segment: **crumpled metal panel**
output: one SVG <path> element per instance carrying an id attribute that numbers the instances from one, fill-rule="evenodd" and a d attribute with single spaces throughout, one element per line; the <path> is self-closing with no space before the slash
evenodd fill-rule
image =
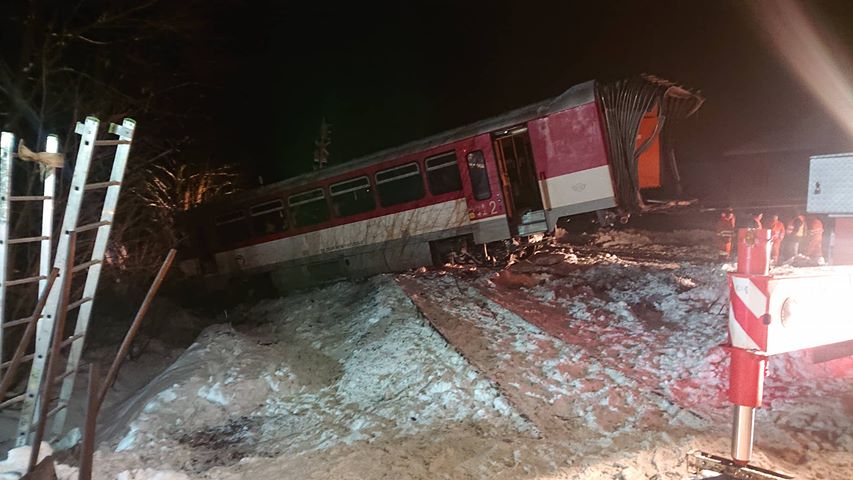
<path id="1" fill-rule="evenodd" d="M 673 124 L 694 114 L 704 102 L 704 98 L 699 93 L 655 76 L 642 75 L 640 76 L 597 85 L 598 98 L 603 112 L 607 135 L 608 151 L 619 206 L 626 211 L 635 212 L 643 211 L 645 207 L 640 188 L 638 161 L 640 155 L 659 134 L 666 144 L 672 144 L 670 134 Z M 652 110 L 657 104 L 660 120 L 656 133 L 648 137 L 647 142 L 638 146 L 637 137 L 641 123 L 646 113 Z M 674 181 L 678 182 L 677 167 L 672 157 L 667 166 Z"/>

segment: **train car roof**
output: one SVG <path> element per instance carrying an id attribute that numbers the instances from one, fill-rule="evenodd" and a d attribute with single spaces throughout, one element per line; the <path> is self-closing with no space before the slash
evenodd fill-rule
<path id="1" fill-rule="evenodd" d="M 573 86 L 558 96 L 470 124 L 443 132 L 398 146 L 386 149 L 342 163 L 318 170 L 223 197 L 221 197 L 198 208 L 203 209 L 224 203 L 238 202 L 249 196 L 262 196 L 267 193 L 298 186 L 336 176 L 387 160 L 431 149 L 436 147 L 522 123 L 546 115 L 589 103 L 595 100 L 595 81 L 591 80 Z"/>

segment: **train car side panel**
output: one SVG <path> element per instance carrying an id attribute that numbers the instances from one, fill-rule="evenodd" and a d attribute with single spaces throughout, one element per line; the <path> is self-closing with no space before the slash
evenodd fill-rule
<path id="1" fill-rule="evenodd" d="M 272 266 L 298 260 L 313 261 L 328 259 L 374 250 L 383 250 L 391 258 L 398 258 L 398 261 L 387 261 L 385 267 L 394 270 L 409 268 L 413 262 L 405 261 L 406 251 L 410 250 L 409 244 L 424 243 L 443 233 L 471 229 L 471 223 L 468 218 L 466 205 L 462 198 L 423 207 L 315 231 L 239 248 L 215 254 L 220 274 L 229 274 L 256 271 Z M 425 257 L 429 259 L 428 246 Z"/>
<path id="2" fill-rule="evenodd" d="M 553 229 L 558 218 L 569 215 L 616 207 L 616 202 L 608 160 L 599 110 L 592 98 L 589 103 L 529 122 L 530 139 L 539 176 L 539 181 L 549 229 Z"/>

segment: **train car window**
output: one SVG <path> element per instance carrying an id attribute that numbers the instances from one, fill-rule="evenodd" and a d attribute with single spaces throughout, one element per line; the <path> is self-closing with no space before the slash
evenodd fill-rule
<path id="1" fill-rule="evenodd" d="M 250 237 L 250 232 L 245 214 L 241 211 L 228 214 L 216 218 L 215 225 L 215 232 L 218 244 L 222 247 L 229 247 Z"/>
<path id="2" fill-rule="evenodd" d="M 485 200 L 491 197 L 491 193 L 484 155 L 481 150 L 470 152 L 467 156 L 467 161 L 474 198 L 477 200 Z"/>
<path id="3" fill-rule="evenodd" d="M 427 174 L 427 180 L 430 192 L 434 195 L 438 195 L 462 190 L 462 185 L 461 178 L 455 152 L 449 152 L 425 159 L 425 166 Z"/>
<path id="4" fill-rule="evenodd" d="M 376 186 L 379 197 L 380 203 L 383 207 L 387 207 L 417 200 L 424 197 L 425 191 L 419 167 L 417 163 L 410 163 L 390 169 L 382 171 L 376 173 Z"/>
<path id="5" fill-rule="evenodd" d="M 286 216 L 283 204 L 281 200 L 275 200 L 256 205 L 250 208 L 250 213 L 252 228 L 255 235 L 267 235 L 283 231 L 287 228 Z"/>
<path id="6" fill-rule="evenodd" d="M 375 201 L 369 179 L 365 176 L 333 184 L 329 187 L 331 195 L 332 206 L 335 216 L 340 217 L 344 217 L 367 212 L 375 209 Z"/>
<path id="7" fill-rule="evenodd" d="M 303 227 L 318 224 L 327 221 L 330 217 L 330 213 L 323 189 L 319 188 L 313 190 L 290 196 L 288 202 L 290 208 L 292 224 L 296 227 Z"/>

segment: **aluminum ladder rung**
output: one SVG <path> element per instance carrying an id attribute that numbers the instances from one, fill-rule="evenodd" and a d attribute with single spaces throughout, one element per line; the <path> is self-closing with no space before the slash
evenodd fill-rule
<path id="1" fill-rule="evenodd" d="M 76 273 L 85 270 L 94 265 L 102 263 L 101 262 L 101 260 L 91 260 L 89 261 L 72 267 L 72 273 Z"/>
<path id="2" fill-rule="evenodd" d="M 25 393 L 19 395 L 0 403 L 0 409 L 4 409 L 10 406 L 23 401 L 26 397 Z"/>
<path id="3" fill-rule="evenodd" d="M 80 226 L 74 229 L 75 233 L 79 233 L 99 228 L 103 226 L 111 225 L 111 221 L 100 221 Z"/>
<path id="4" fill-rule="evenodd" d="M 28 317 L 27 317 L 10 321 L 3 324 L 3 328 L 9 328 L 14 327 L 19 325 L 23 325 L 29 323 L 33 320 L 32 316 Z"/>
<path id="5" fill-rule="evenodd" d="M 84 297 L 74 302 L 69 304 L 67 308 L 69 312 L 70 311 L 77 308 L 85 303 L 92 301 L 94 299 L 91 297 Z"/>
<path id="6" fill-rule="evenodd" d="M 48 240 L 51 238 L 47 236 L 35 236 L 31 237 L 24 237 L 12 239 L 9 239 L 7 242 L 8 245 L 18 244 L 38 242 L 44 240 Z"/>
<path id="7" fill-rule="evenodd" d="M 60 344 L 60 348 L 64 348 L 66 346 L 83 337 L 84 335 L 81 334 L 72 336 L 65 340 Z M 31 360 L 35 357 L 35 353 L 31 353 L 21 357 L 20 364 Z M 0 369 L 7 368 L 11 364 L 11 360 L 9 360 L 0 364 Z M 45 358 L 49 357 L 49 355 L 45 355 Z"/>
<path id="8" fill-rule="evenodd" d="M 112 186 L 120 186 L 122 182 L 116 181 L 106 181 L 102 182 L 98 182 L 84 185 L 84 191 L 88 191 L 105 188 Z"/>
<path id="9" fill-rule="evenodd" d="M 125 145 L 129 145 L 133 142 L 129 140 L 96 140 L 94 143 L 95 146 L 108 146 Z"/>
<path id="10" fill-rule="evenodd" d="M 28 277 L 9 281 L 5 282 L 5 286 L 12 286 L 33 283 L 38 281 L 47 279 L 47 276 L 38 275 L 36 276 Z"/>
<path id="11" fill-rule="evenodd" d="M 10 196 L 9 199 L 11 201 L 36 201 L 53 200 L 53 196 L 48 196 L 42 195 L 44 196 Z"/>
<path id="12" fill-rule="evenodd" d="M 64 340 L 60 343 L 60 349 L 64 348 L 85 336 L 85 334 L 76 334 Z"/>
<path id="13" fill-rule="evenodd" d="M 23 363 L 32 360 L 35 356 L 34 352 L 33 354 L 29 354 L 22 356 L 20 362 Z M 10 360 L 0 364 L 0 369 L 8 367 L 11 363 L 11 360 Z"/>

